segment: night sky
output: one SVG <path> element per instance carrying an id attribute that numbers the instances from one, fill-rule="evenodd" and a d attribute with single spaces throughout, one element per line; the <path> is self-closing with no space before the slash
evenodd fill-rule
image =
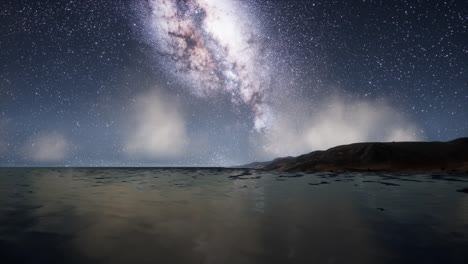
<path id="1" fill-rule="evenodd" d="M 2 0 L 0 19 L 0 166 L 225 166 L 300 154 L 341 144 L 363 141 L 419 140 L 444 141 L 468 135 L 468 8 L 465 1 L 322 1 L 212 0 L 76 0 L 72 1 L 18 0 Z"/>

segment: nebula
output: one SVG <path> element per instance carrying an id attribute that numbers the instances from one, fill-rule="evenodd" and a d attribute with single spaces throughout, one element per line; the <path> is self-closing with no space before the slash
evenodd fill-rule
<path id="1" fill-rule="evenodd" d="M 272 118 L 270 108 L 266 102 L 267 81 L 269 77 L 266 63 L 262 63 L 261 45 L 259 29 L 254 26 L 252 20 L 240 6 L 233 1 L 225 0 L 148 0 L 145 4 L 146 9 L 145 16 L 151 41 L 162 55 L 168 59 L 166 67 L 178 77 L 188 81 L 193 92 L 200 96 L 215 96 L 220 93 L 227 93 L 231 95 L 232 102 L 236 104 L 246 104 L 250 106 L 254 114 L 254 127 L 256 131 L 261 131 L 269 126 Z"/>

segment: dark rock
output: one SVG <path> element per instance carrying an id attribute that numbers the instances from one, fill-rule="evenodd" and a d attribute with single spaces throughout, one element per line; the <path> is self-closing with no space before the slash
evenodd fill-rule
<path id="1" fill-rule="evenodd" d="M 393 183 L 378 181 L 362 181 L 365 183 L 378 183 L 389 186 L 399 186 L 401 185 Z"/>
<path id="2" fill-rule="evenodd" d="M 318 185 L 329 184 L 329 182 L 323 181 L 322 182 L 316 183 L 307 183 L 310 185 L 314 186 Z"/>
<path id="3" fill-rule="evenodd" d="M 295 178 L 302 177 L 305 175 L 297 174 L 295 175 L 284 175 L 278 176 L 281 178 Z"/>

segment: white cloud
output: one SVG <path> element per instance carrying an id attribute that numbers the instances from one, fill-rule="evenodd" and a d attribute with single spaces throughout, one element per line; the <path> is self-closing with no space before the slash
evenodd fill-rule
<path id="1" fill-rule="evenodd" d="M 26 152 L 27 159 L 37 162 L 56 162 L 63 161 L 67 156 L 70 147 L 70 143 L 67 140 L 63 135 L 56 132 L 51 132 L 53 133 L 41 134 L 35 137 L 28 141 L 24 147 Z"/>
<path id="2" fill-rule="evenodd" d="M 178 103 L 172 98 L 164 95 L 157 91 L 151 91 L 137 97 L 133 104 L 134 111 L 130 118 L 130 127 L 127 133 L 127 137 L 125 147 L 125 152 L 132 156 L 148 158 L 169 158 L 179 156 L 185 151 L 188 140 L 187 135 L 185 121 L 178 109 Z"/>
<path id="3" fill-rule="evenodd" d="M 299 104 L 277 113 L 274 125 L 260 136 L 263 151 L 270 157 L 304 154 L 316 150 L 323 150 L 337 145 L 370 141 L 404 141 L 421 140 L 417 127 L 401 114 L 386 103 L 366 101 L 347 102 L 341 98 L 335 98 L 314 106 L 315 112 Z"/>

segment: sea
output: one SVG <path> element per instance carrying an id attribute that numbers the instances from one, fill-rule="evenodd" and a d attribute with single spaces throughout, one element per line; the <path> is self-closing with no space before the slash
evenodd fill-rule
<path id="1" fill-rule="evenodd" d="M 459 263 L 468 263 L 468 174 L 331 173 L 288 173 L 246 169 L 212 168 L 0 168 L 0 263 L 234 263 Z"/>

